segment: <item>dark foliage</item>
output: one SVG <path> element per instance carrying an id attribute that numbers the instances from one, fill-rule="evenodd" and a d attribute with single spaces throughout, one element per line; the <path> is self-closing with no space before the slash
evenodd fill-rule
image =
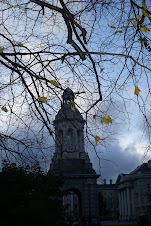
<path id="1" fill-rule="evenodd" d="M 66 193 L 60 189 L 63 184 L 62 179 L 51 175 L 46 175 L 43 173 L 38 165 L 31 169 L 20 166 L 17 167 L 15 164 L 9 164 L 6 162 L 4 162 L 4 166 L 2 171 L 0 174 L 0 192 L 1 214 L 1 225 L 7 225 L 24 226 L 30 225 L 34 226 L 43 225 L 41 226 L 50 225 L 65 225 L 65 214 L 64 209 L 62 206 L 62 201 L 61 197 Z"/>

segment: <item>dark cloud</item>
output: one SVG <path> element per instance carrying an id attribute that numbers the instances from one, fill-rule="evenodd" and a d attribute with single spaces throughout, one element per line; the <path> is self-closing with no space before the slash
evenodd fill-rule
<path id="1" fill-rule="evenodd" d="M 102 182 L 101 179 L 106 179 L 109 184 L 109 180 L 112 179 L 114 183 L 115 181 L 116 183 L 117 176 L 122 173 L 127 174 L 125 173 L 129 173 L 142 163 L 141 160 L 141 154 L 138 154 L 134 145 L 130 145 L 124 149 L 120 146 L 118 142 L 113 143 L 115 144 L 110 145 L 110 150 L 112 151 L 103 151 L 105 152 L 101 154 L 101 174 L 102 178 L 99 178 L 99 183 Z M 99 173 L 99 161 L 97 157 L 93 157 L 92 152 L 89 156 L 91 157 L 91 161 L 93 165 L 93 168 L 97 171 L 95 172 Z"/>
<path id="2" fill-rule="evenodd" d="M 111 116 L 114 122 L 110 125 L 110 134 L 114 135 L 110 138 L 113 140 L 109 143 L 107 143 L 107 150 L 103 149 L 103 147 L 98 145 L 97 151 L 103 152 L 99 155 L 101 159 L 101 171 L 102 179 L 106 179 L 109 183 L 110 178 L 115 182 L 118 175 L 122 173 L 126 174 L 131 172 L 133 170 L 138 166 L 142 164 L 142 161 L 146 162 L 151 159 L 151 155 L 148 151 L 146 158 L 142 159 L 145 153 L 145 148 L 143 148 L 147 143 L 148 137 L 150 136 L 151 132 L 144 122 L 144 117 L 140 112 L 137 105 L 127 103 L 128 108 L 125 108 L 125 103 L 121 101 L 117 101 L 118 107 L 117 109 L 112 105 L 108 106 L 107 115 Z M 93 164 L 94 169 L 99 173 L 99 163 L 98 159 L 93 151 L 88 153 Z M 103 134 L 107 134 L 108 127 L 105 125 L 101 125 L 101 128 L 104 129 Z M 150 119 L 151 114 L 146 116 Z M 99 182 L 102 182 L 100 177 Z M 142 145 L 142 151 L 140 148 Z M 99 120 L 98 123 L 100 126 Z M 120 111 L 116 110 L 120 109 Z M 137 147 L 139 144 L 139 148 Z M 104 113 L 104 108 L 103 111 Z"/>

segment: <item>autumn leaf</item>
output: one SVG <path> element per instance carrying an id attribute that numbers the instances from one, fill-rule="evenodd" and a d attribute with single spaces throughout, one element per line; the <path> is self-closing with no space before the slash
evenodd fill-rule
<path id="1" fill-rule="evenodd" d="M 128 27 L 129 26 L 124 26 L 121 28 L 127 29 Z"/>
<path id="2" fill-rule="evenodd" d="M 100 139 L 100 137 L 99 136 L 95 136 L 95 137 L 96 145 Z"/>
<path id="3" fill-rule="evenodd" d="M 101 68 L 100 72 L 103 72 L 104 68 Z"/>
<path id="4" fill-rule="evenodd" d="M 137 26 L 138 22 L 137 21 L 133 21 L 133 25 L 136 26 Z"/>
<path id="5" fill-rule="evenodd" d="M 47 100 L 47 98 L 45 97 L 39 97 L 39 100 L 42 102 L 46 102 Z"/>
<path id="6" fill-rule="evenodd" d="M 105 124 L 112 123 L 112 120 L 109 115 L 107 118 L 103 117 L 102 122 L 103 123 L 107 123 Z"/>
<path id="7" fill-rule="evenodd" d="M 23 43 L 19 42 L 18 41 L 18 45 L 21 47 L 23 47 Z"/>
<path id="8" fill-rule="evenodd" d="M 97 118 L 96 117 L 96 115 L 93 115 L 93 119 Z"/>
<path id="9" fill-rule="evenodd" d="M 71 110 L 73 111 L 77 110 L 75 108 L 75 104 L 72 100 L 71 103 Z"/>
<path id="10" fill-rule="evenodd" d="M 148 11 L 143 9 L 142 12 L 144 16 L 149 18 L 150 16 L 148 12 L 146 12 Z"/>
<path id="11" fill-rule="evenodd" d="M 114 26 L 107 25 L 111 28 L 116 29 L 116 27 Z"/>
<path id="12" fill-rule="evenodd" d="M 134 94 L 138 96 L 140 91 L 140 90 L 136 85 L 135 88 Z"/>
<path id="13" fill-rule="evenodd" d="M 8 112 L 8 108 L 7 110 L 6 106 L 4 106 L 1 108 L 4 112 Z"/>
<path id="14" fill-rule="evenodd" d="M 147 9 L 147 7 L 144 1 L 142 3 L 142 7 L 145 9 Z"/>
<path id="15" fill-rule="evenodd" d="M 114 32 L 116 33 L 123 33 L 123 31 L 119 30 L 119 31 Z"/>
<path id="16" fill-rule="evenodd" d="M 139 15 L 137 16 L 138 20 L 141 20 L 141 16 Z"/>
<path id="17" fill-rule="evenodd" d="M 102 125 L 103 123 L 107 123 L 108 125 L 109 122 L 107 118 L 103 117 L 102 121 Z"/>
<path id="18" fill-rule="evenodd" d="M 146 32 L 151 31 L 149 29 L 144 26 L 143 25 L 140 29 L 141 31 Z"/>
<path id="19" fill-rule="evenodd" d="M 5 48 L 0 46 L 0 53 L 2 53 Z"/>
<path id="20" fill-rule="evenodd" d="M 54 80 L 50 80 L 50 83 L 55 86 L 59 86 L 58 82 Z"/>
<path id="21" fill-rule="evenodd" d="M 108 116 L 107 119 L 111 124 L 112 122 L 112 118 L 111 120 L 110 116 Z"/>
<path id="22" fill-rule="evenodd" d="M 135 19 L 133 18 L 129 19 L 128 18 L 128 23 L 129 23 Z"/>

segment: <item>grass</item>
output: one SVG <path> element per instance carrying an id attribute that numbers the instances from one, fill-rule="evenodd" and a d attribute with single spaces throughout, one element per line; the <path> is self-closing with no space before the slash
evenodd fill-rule
<path id="1" fill-rule="evenodd" d="M 122 224 L 120 225 L 123 226 L 139 226 L 136 224 Z M 107 226 L 119 226 L 120 224 L 116 224 L 114 225 L 104 225 Z"/>

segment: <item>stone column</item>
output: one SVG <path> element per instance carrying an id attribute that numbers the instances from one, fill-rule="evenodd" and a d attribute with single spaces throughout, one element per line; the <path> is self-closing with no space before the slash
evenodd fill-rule
<path id="1" fill-rule="evenodd" d="M 124 219 L 127 219 L 127 202 L 126 191 L 126 187 L 124 190 Z"/>
<path id="2" fill-rule="evenodd" d="M 122 206 L 121 211 L 122 209 L 121 214 L 121 219 L 125 218 L 124 217 L 124 201 L 123 190 L 121 190 L 121 208 Z"/>
<path id="3" fill-rule="evenodd" d="M 135 207 L 136 209 L 135 205 L 135 201 L 134 192 L 134 188 L 131 189 L 131 193 L 132 207 L 132 211 L 133 219 L 137 218 L 136 217 L 136 211 Z"/>
<path id="4" fill-rule="evenodd" d="M 74 196 L 73 198 L 74 194 L 72 191 L 70 195 L 71 201 L 70 199 L 71 205 L 71 211 L 73 214 L 73 211 L 74 207 L 73 209 L 74 203 Z"/>
<path id="5" fill-rule="evenodd" d="M 131 217 L 131 209 L 130 196 L 130 188 L 128 187 L 126 191 L 127 193 L 127 203 L 128 217 L 128 221 Z"/>
<path id="6" fill-rule="evenodd" d="M 119 197 L 119 209 L 120 219 L 122 214 L 122 208 L 121 197 L 121 193 L 120 189 L 118 193 Z"/>

